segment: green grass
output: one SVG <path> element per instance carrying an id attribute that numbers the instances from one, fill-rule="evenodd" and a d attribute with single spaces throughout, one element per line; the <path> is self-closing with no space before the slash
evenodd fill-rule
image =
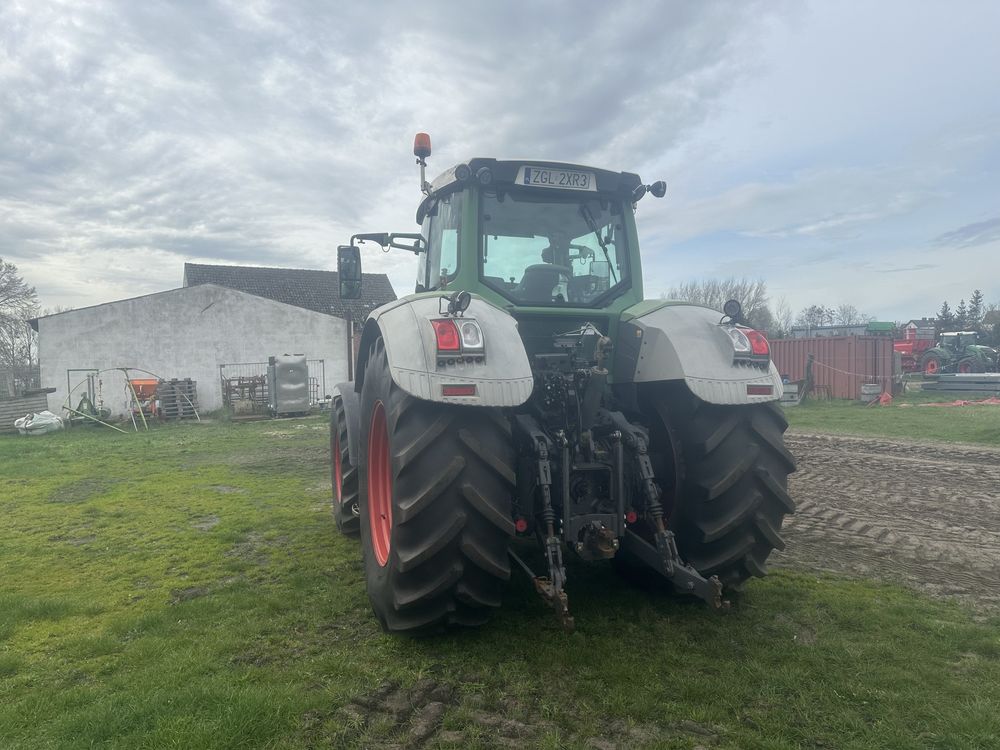
<path id="1" fill-rule="evenodd" d="M 345 717 L 340 708 L 389 680 L 407 686 L 427 676 L 454 687 L 455 698 L 444 717 L 445 734 L 431 738 L 427 746 L 498 746 L 497 732 L 474 721 L 478 711 L 491 711 L 538 727 L 524 746 L 585 748 L 593 737 L 628 747 L 813 748 L 986 748 L 1000 746 L 1000 623 L 976 621 L 957 605 L 935 602 L 904 590 L 785 571 L 753 584 L 728 614 L 625 587 L 606 566 L 570 565 L 570 591 L 578 632 L 561 633 L 522 575 L 514 578 L 504 609 L 484 629 L 421 640 L 386 636 L 368 610 L 356 543 L 336 535 L 329 513 L 325 424 L 315 420 L 165 427 L 140 436 L 82 429 L 32 439 L 0 438 L 0 748 L 152 747 L 221 748 L 375 747 L 401 741 L 401 729 L 385 718 L 362 726 Z"/>
<path id="2" fill-rule="evenodd" d="M 912 439 L 1000 445 L 1000 407 L 991 405 L 954 407 L 921 406 L 921 404 L 984 399 L 982 394 L 916 392 L 904 394 L 896 398 L 890 406 L 867 406 L 854 401 L 836 400 L 817 401 L 808 399 L 804 404 L 786 409 L 785 413 L 792 427 L 804 431 L 815 431 Z"/>

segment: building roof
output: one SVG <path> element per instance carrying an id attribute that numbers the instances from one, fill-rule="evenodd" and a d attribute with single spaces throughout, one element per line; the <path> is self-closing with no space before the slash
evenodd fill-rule
<path id="1" fill-rule="evenodd" d="M 184 287 L 208 283 L 226 287 L 287 304 L 343 318 L 350 313 L 355 321 L 363 321 L 370 311 L 397 298 L 386 274 L 363 273 L 362 296 L 357 300 L 342 300 L 339 293 L 339 274 L 332 271 L 265 267 L 184 263 Z"/>

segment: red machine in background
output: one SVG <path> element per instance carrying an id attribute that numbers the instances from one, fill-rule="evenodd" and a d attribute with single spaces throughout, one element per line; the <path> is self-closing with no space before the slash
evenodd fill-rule
<path id="1" fill-rule="evenodd" d="M 894 340 L 893 350 L 900 355 L 902 371 L 908 373 L 921 371 L 921 359 L 924 352 L 935 346 L 936 332 L 933 325 L 919 325 L 917 321 L 912 321 L 903 327 L 903 338 Z"/>
<path id="2" fill-rule="evenodd" d="M 134 416 L 139 416 L 140 411 L 148 418 L 159 416 L 159 404 L 157 400 L 157 389 L 159 381 L 155 379 L 130 379 L 129 383 L 133 397 L 130 409 Z"/>

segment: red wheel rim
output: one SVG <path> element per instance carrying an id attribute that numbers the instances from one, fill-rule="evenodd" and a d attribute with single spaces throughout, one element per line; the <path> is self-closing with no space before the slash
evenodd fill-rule
<path id="1" fill-rule="evenodd" d="M 332 434 L 331 439 L 332 467 L 332 479 L 334 499 L 339 506 L 342 502 L 342 473 L 341 454 L 339 442 L 339 430 Z"/>
<path id="2" fill-rule="evenodd" d="M 375 405 L 372 415 L 368 445 L 368 513 L 373 551 L 379 565 L 384 567 L 388 560 L 391 544 L 390 540 L 392 525 L 392 493 L 388 438 L 385 412 L 382 402 L 378 401 Z"/>
<path id="3" fill-rule="evenodd" d="M 936 359 L 931 359 L 926 362 L 925 368 L 925 372 L 928 374 L 936 374 L 938 370 L 938 363 Z"/>
<path id="4" fill-rule="evenodd" d="M 965 374 L 971 373 L 972 369 L 971 363 L 964 362 L 959 365 L 959 372 Z"/>

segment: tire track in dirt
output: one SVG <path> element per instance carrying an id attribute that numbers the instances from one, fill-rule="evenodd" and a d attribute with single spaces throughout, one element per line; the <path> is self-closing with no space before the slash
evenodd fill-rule
<path id="1" fill-rule="evenodd" d="M 869 577 L 914 587 L 932 595 L 956 597 L 977 606 L 1000 607 L 1000 450 L 962 445 L 923 443 L 889 439 L 788 432 L 785 439 L 800 467 L 789 479 L 789 489 L 799 508 L 784 523 L 787 551 L 773 554 L 771 560 L 777 567 L 796 567 Z"/>

